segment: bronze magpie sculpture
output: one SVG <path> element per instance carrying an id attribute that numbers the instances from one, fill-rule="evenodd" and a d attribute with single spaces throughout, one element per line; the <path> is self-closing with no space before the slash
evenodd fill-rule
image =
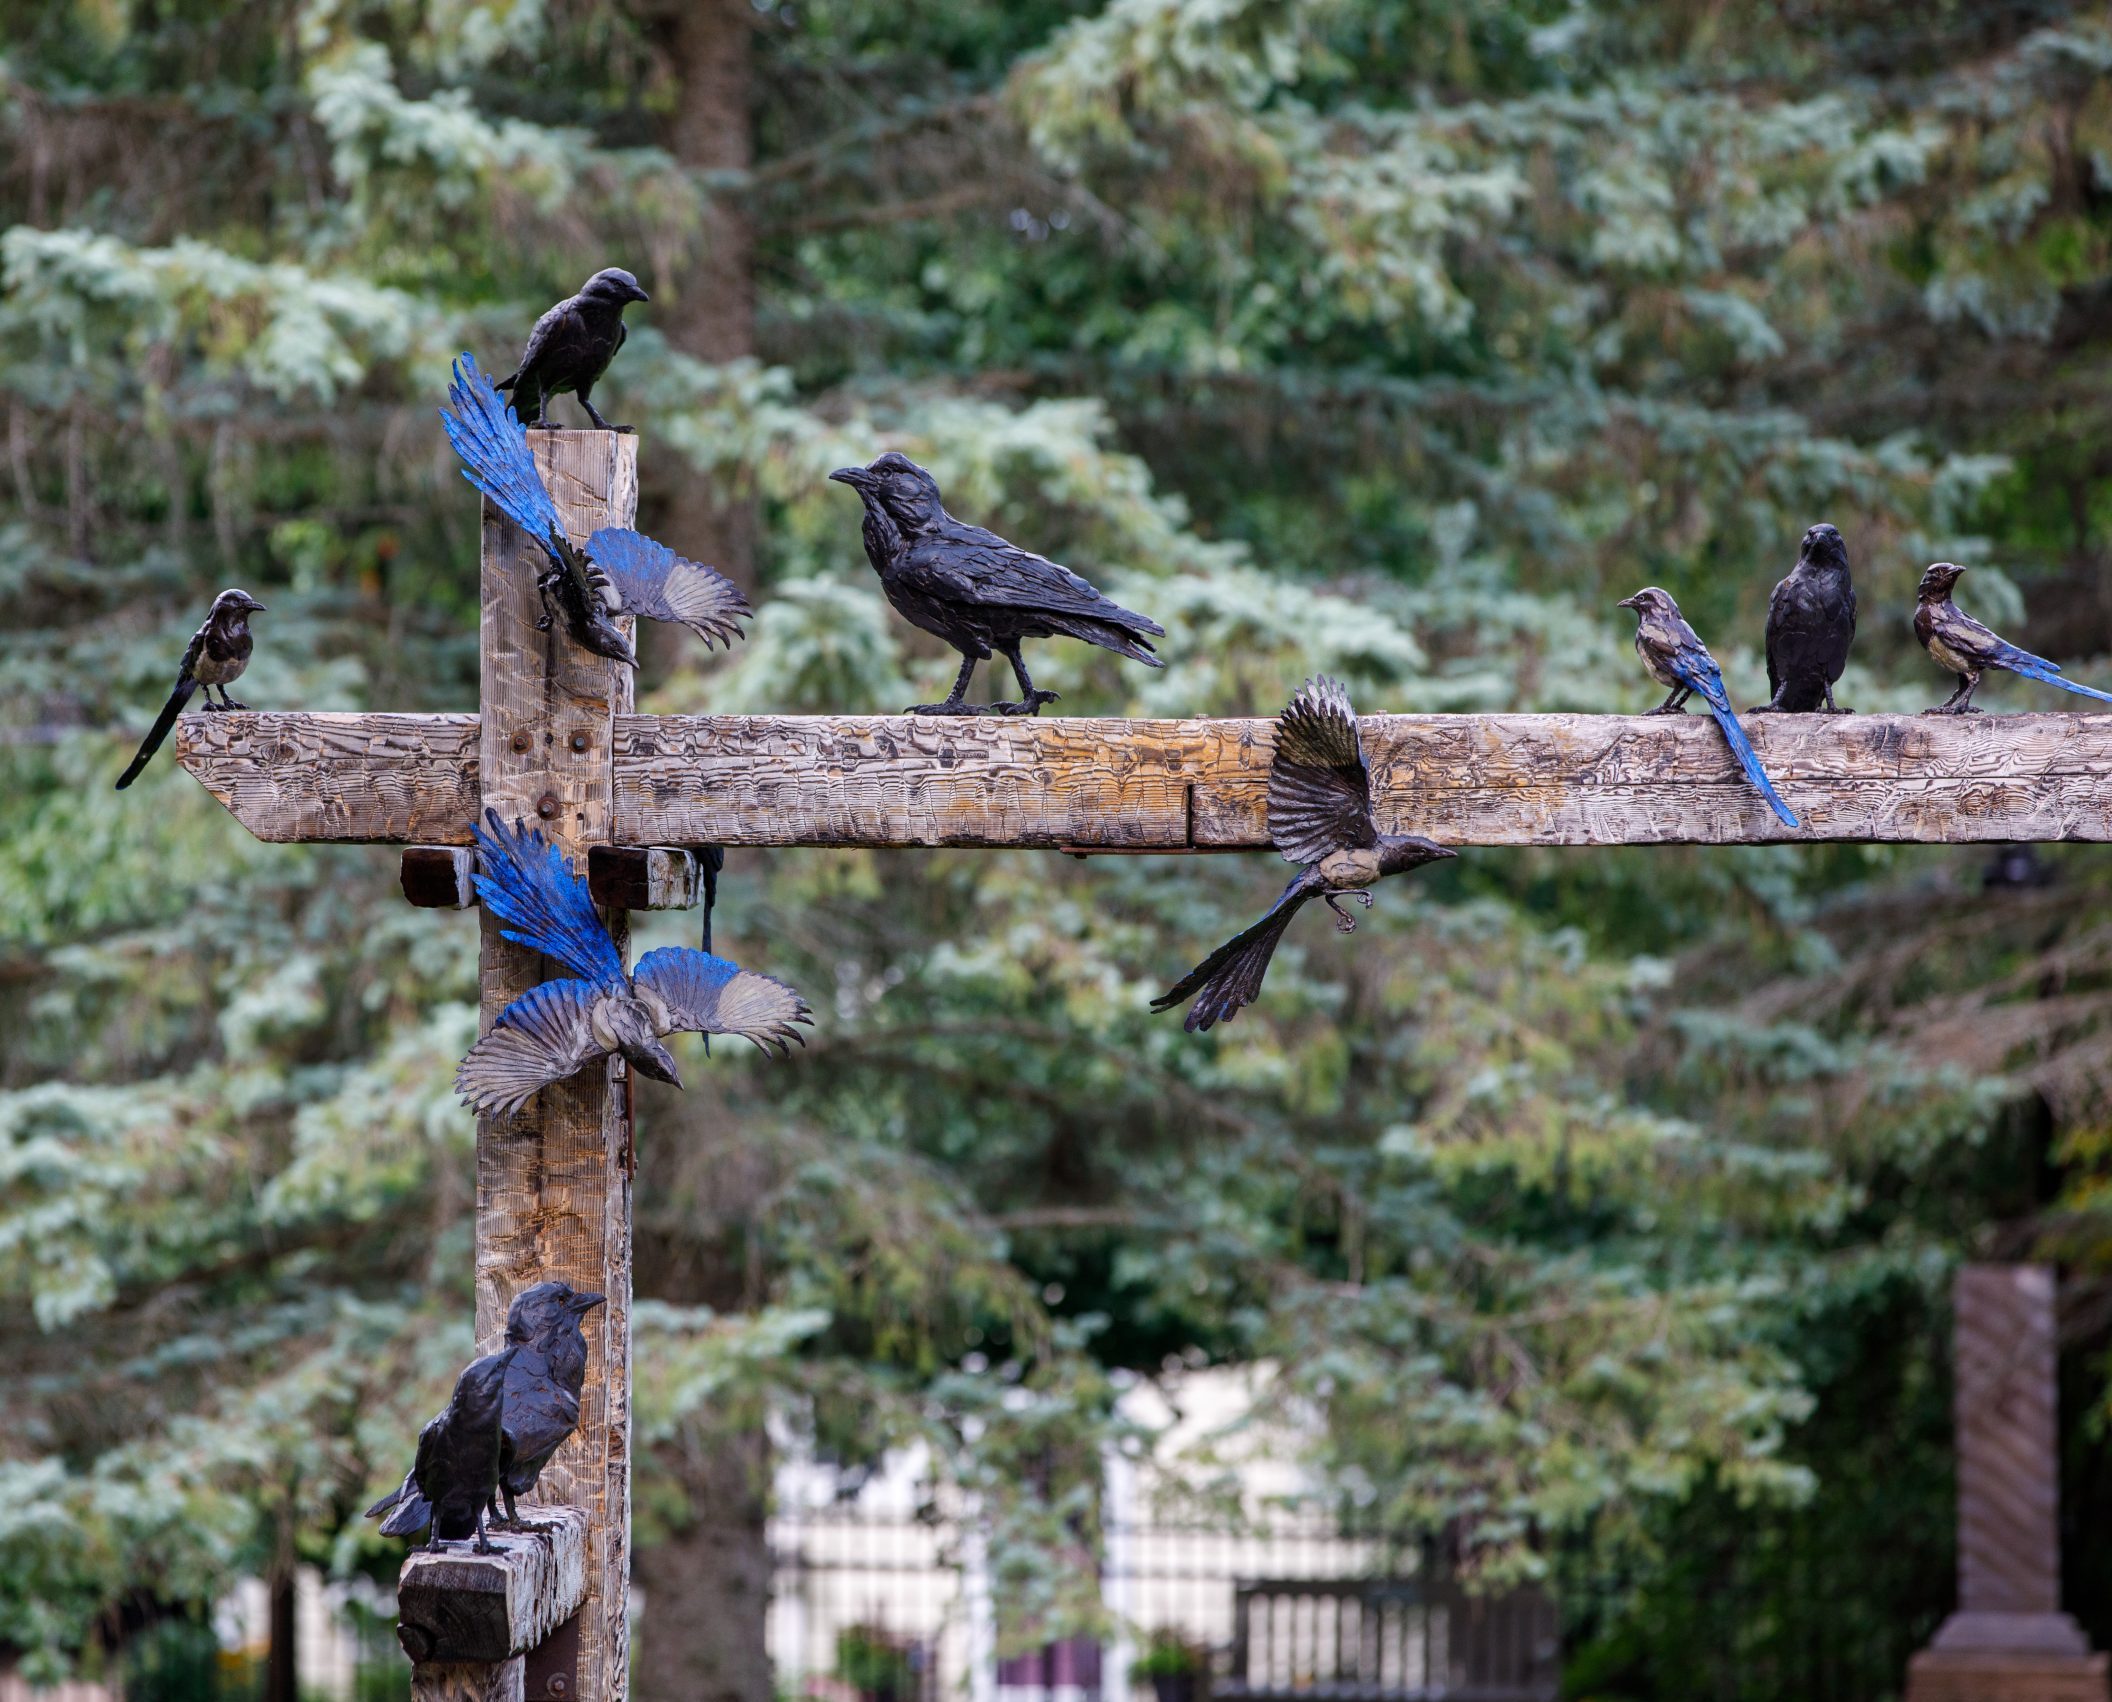
<path id="1" fill-rule="evenodd" d="M 116 782 L 116 790 L 128 789 L 159 749 L 192 696 L 203 690 L 203 708 L 209 711 L 242 710 L 248 706 L 229 697 L 226 688 L 244 674 L 253 650 L 248 616 L 266 607 L 243 589 L 230 588 L 220 593 L 184 652 L 175 686 L 130 764 Z M 211 692 L 217 687 L 222 701 L 215 705 Z"/>
<path id="2" fill-rule="evenodd" d="M 842 467 L 828 476 L 857 490 L 864 507 L 862 534 L 865 551 L 892 606 L 910 623 L 948 642 L 965 658 L 948 698 L 939 704 L 911 706 L 905 713 L 946 715 L 1035 714 L 1059 694 L 1035 688 L 1020 654 L 1022 640 L 1062 635 L 1084 640 L 1155 668 L 1162 666 L 1148 639 L 1165 635 L 1160 625 L 1113 602 L 1073 571 L 947 513 L 933 477 L 903 454 L 889 451 L 864 467 Z M 976 665 L 996 653 L 1008 659 L 1022 695 L 1019 701 L 970 706 L 963 700 Z"/>
<path id="3" fill-rule="evenodd" d="M 494 1552 L 485 1534 L 485 1511 L 499 1484 L 506 1379 L 519 1348 L 510 1344 L 500 1351 L 478 1358 L 461 1373 L 447 1406 L 421 1429 L 414 1465 L 399 1487 L 366 1509 L 366 1517 L 382 1519 L 381 1534 L 407 1537 L 430 1526 L 427 1546 L 437 1551 L 445 1542 L 470 1539 L 475 1553 Z"/>
<path id="4" fill-rule="evenodd" d="M 1648 714 L 1655 715 L 1683 713 L 1686 698 L 1699 692 L 1744 772 L 1782 822 L 1794 829 L 1800 822 L 1770 781 L 1731 707 L 1718 664 L 1665 590 L 1648 586 L 1618 604 L 1635 611 L 1639 618 L 1634 647 L 1652 677 L 1668 688 L 1668 697 Z"/>
<path id="5" fill-rule="evenodd" d="M 1937 663 L 1960 678 L 1952 697 L 1924 714 L 1964 715 L 1981 713 L 1971 701 L 1985 671 L 2006 671 L 2110 704 L 2112 695 L 2067 679 L 2058 665 L 2009 643 L 1952 603 L 1952 589 L 1967 568 L 1953 563 L 1935 563 L 1926 570 L 1919 584 L 1913 626 L 1917 639 Z"/>
<path id="6" fill-rule="evenodd" d="M 1272 908 L 1259 921 L 1215 950 L 1175 986 L 1152 1001 L 1152 1010 L 1163 1011 L 1195 998 L 1183 1027 L 1189 1032 L 1205 1031 L 1256 999 L 1272 955 L 1296 911 L 1317 895 L 1335 912 L 1337 931 L 1353 932 L 1357 922 L 1339 901 L 1344 895 L 1371 907 L 1370 886 L 1378 880 L 1457 854 L 1425 838 L 1379 832 L 1373 815 L 1369 774 L 1353 706 L 1341 684 L 1325 677 L 1306 682 L 1279 717 L 1267 796 L 1269 838 L 1286 861 L 1302 866 Z"/>
<path id="7" fill-rule="evenodd" d="M 487 824 L 473 830 L 481 864 L 473 884 L 505 938 L 556 959 L 576 977 L 544 981 L 506 1007 L 463 1060 L 455 1077 L 458 1093 L 476 1111 L 514 1113 L 540 1089 L 616 1052 L 645 1075 L 680 1087 L 680 1073 L 663 1039 L 676 1032 L 738 1034 L 782 1055 L 812 1017 L 808 1005 L 789 985 L 687 947 L 665 947 L 646 954 L 629 974 L 586 889 L 557 846 L 517 822 L 509 829 L 488 809 Z"/>
<path id="8" fill-rule="evenodd" d="M 1819 522 L 1805 532 L 1797 563 L 1771 594 L 1766 629 L 1766 648 L 1771 700 L 1747 713 L 1849 713 L 1834 702 L 1833 686 L 1841 677 L 1854 638 L 1857 606 L 1845 544 L 1835 526 Z"/>
<path id="9" fill-rule="evenodd" d="M 591 276 L 576 295 L 558 302 L 537 319 L 515 371 L 497 382 L 497 390 L 512 392 L 525 425 L 547 426 L 546 412 L 549 400 L 567 391 L 574 393 L 595 427 L 604 430 L 628 430 L 610 425 L 591 404 L 590 393 L 628 337 L 622 314 L 628 303 L 650 300 L 632 273 L 619 268 L 606 268 Z"/>
<path id="10" fill-rule="evenodd" d="M 442 410 L 442 422 L 464 466 L 464 477 L 537 542 L 550 565 L 537 581 L 546 609 L 540 625 L 547 629 L 553 608 L 562 613 L 574 638 L 594 652 L 635 668 L 635 651 L 613 617 L 627 615 L 685 625 L 709 646 L 715 638 L 731 644 L 751 610 L 742 592 L 717 570 L 679 557 L 673 550 L 628 528 L 602 528 L 591 535 L 583 549 L 571 543 L 533 458 L 524 429 L 468 353 L 457 360 L 449 393 L 453 411 Z"/>

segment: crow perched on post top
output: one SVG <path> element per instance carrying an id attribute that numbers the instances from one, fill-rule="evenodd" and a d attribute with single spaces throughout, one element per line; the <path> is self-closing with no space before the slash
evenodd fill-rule
<path id="1" fill-rule="evenodd" d="M 604 1294 L 574 1290 L 562 1281 L 535 1284 L 517 1296 L 509 1309 L 506 1339 L 518 1349 L 507 1371 L 499 1492 L 504 1498 L 507 1525 L 521 1527 L 515 1497 L 532 1491 L 549 1461 L 577 1427 L 587 1362 L 587 1346 L 581 1323 L 583 1316 L 605 1303 Z"/>
<path id="2" fill-rule="evenodd" d="M 367 1509 L 365 1517 L 383 1517 L 381 1534 L 407 1537 L 430 1524 L 429 1548 L 438 1550 L 445 1541 L 472 1539 L 475 1553 L 494 1552 L 485 1535 L 485 1510 L 499 1484 L 504 1400 L 508 1369 L 519 1349 L 513 1345 L 478 1359 L 463 1371 L 445 1408 L 421 1429 L 414 1465 L 400 1486 Z"/>
<path id="3" fill-rule="evenodd" d="M 558 302 L 536 321 L 515 371 L 496 383 L 500 391 L 512 391 L 526 425 L 545 425 L 548 400 L 562 393 L 572 391 L 597 429 L 614 430 L 590 403 L 590 393 L 628 337 L 622 314 L 628 302 L 650 300 L 631 272 L 612 267 L 595 273 L 576 295 Z"/>
<path id="4" fill-rule="evenodd" d="M 128 767 L 115 783 L 118 790 L 129 788 L 164 741 L 192 695 L 202 689 L 204 710 L 244 710 L 247 706 L 229 697 L 226 688 L 245 672 L 253 649 L 247 616 L 266 607 L 244 590 L 231 588 L 218 594 L 206 619 L 185 649 L 174 689 Z M 216 705 L 211 698 L 213 687 L 219 689 L 222 702 Z"/>
<path id="5" fill-rule="evenodd" d="M 1842 675 L 1854 636 L 1857 604 L 1844 543 L 1835 527 L 1819 522 L 1805 532 L 1797 563 L 1771 594 L 1766 630 L 1766 644 L 1771 700 L 1748 713 L 1775 712 L 1849 714 L 1834 702 L 1832 687 Z"/>
<path id="6" fill-rule="evenodd" d="M 962 653 L 965 662 L 945 702 L 910 707 L 905 714 L 1034 714 L 1059 694 L 1034 688 L 1019 650 L 1023 638 L 1063 635 L 1084 640 L 1155 668 L 1162 666 L 1147 639 L 1165 635 L 1160 625 L 1111 601 L 1073 571 L 948 514 L 932 476 L 901 453 L 888 452 L 864 467 L 842 467 L 828 476 L 857 490 L 864 506 L 862 533 L 865 550 L 894 609 L 912 624 L 944 640 Z M 996 652 L 1009 660 L 1023 697 L 1018 702 L 969 705 L 963 700 L 976 664 Z"/>
<path id="7" fill-rule="evenodd" d="M 665 947 L 646 954 L 629 973 L 589 897 L 586 883 L 570 869 L 560 849 L 517 821 L 510 830 L 487 808 L 487 823 L 473 830 L 481 867 L 473 879 L 480 899 L 506 939 L 556 959 L 576 977 L 542 982 L 508 1005 L 465 1057 L 455 1077 L 458 1094 L 476 1112 L 513 1113 L 539 1090 L 619 1051 L 638 1072 L 680 1087 L 679 1071 L 663 1040 L 674 1032 L 735 1033 L 782 1054 L 812 1013 L 789 985 L 687 947 Z"/>
<path id="8" fill-rule="evenodd" d="M 1745 774 L 1785 825 L 1799 827 L 1799 820 L 1775 789 L 1732 710 L 1718 664 L 1680 612 L 1672 597 L 1660 588 L 1649 586 L 1618 603 L 1638 613 L 1635 649 L 1652 677 L 1668 688 L 1668 697 L 1648 715 L 1683 714 L 1686 698 L 1699 692 Z"/>
<path id="9" fill-rule="evenodd" d="M 1273 953 L 1297 910 L 1317 895 L 1334 910 L 1338 932 L 1354 932 L 1356 922 L 1338 900 L 1353 896 L 1369 909 L 1373 882 L 1457 854 L 1422 837 L 1379 833 L 1372 811 L 1369 776 L 1354 708 L 1340 683 L 1324 677 L 1304 685 L 1279 717 L 1267 799 L 1269 837 L 1285 860 L 1303 866 L 1265 917 L 1214 951 L 1175 986 L 1151 1002 L 1157 1012 L 1196 998 L 1183 1026 L 1190 1032 L 1206 1030 L 1255 1001 Z"/>
<path id="10" fill-rule="evenodd" d="M 1951 599 L 1952 587 L 1967 568 L 1950 562 L 1930 565 L 1919 583 L 1913 626 L 1917 639 L 1939 665 L 1959 676 L 1960 683 L 1949 700 L 1923 714 L 1981 714 L 1970 702 L 1985 670 L 2007 671 L 2084 696 L 2112 704 L 2112 695 L 2067 679 L 2057 664 L 2011 644 L 1956 607 Z"/>

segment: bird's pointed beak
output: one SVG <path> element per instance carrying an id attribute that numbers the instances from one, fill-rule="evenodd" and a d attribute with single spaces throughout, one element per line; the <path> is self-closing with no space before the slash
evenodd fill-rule
<path id="1" fill-rule="evenodd" d="M 638 302 L 649 302 L 651 298 L 648 292 L 641 286 L 633 285 L 631 299 Z"/>
<path id="2" fill-rule="evenodd" d="M 249 612 L 268 612 L 267 605 L 252 598 L 246 605 Z"/>
<path id="3" fill-rule="evenodd" d="M 569 1307 L 573 1312 L 582 1315 L 604 1304 L 607 1298 L 604 1294 L 588 1292 L 576 1292 L 568 1303 Z"/>
<path id="4" fill-rule="evenodd" d="M 683 1085 L 676 1062 L 664 1045 L 656 1042 L 650 1046 L 626 1050 L 626 1057 L 640 1073 L 679 1088 Z"/>
<path id="5" fill-rule="evenodd" d="M 862 492 L 871 482 L 870 474 L 864 467 L 844 467 L 833 471 L 827 476 L 830 481 L 844 483 Z"/>
<path id="6" fill-rule="evenodd" d="M 1639 607 L 1638 596 L 1632 596 L 1619 600 L 1617 606 L 1624 608 L 1633 609 Z"/>

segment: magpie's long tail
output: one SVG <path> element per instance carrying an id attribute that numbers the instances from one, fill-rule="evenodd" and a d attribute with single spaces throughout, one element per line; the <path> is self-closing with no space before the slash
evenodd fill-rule
<path id="1" fill-rule="evenodd" d="M 176 686 L 131 762 L 116 782 L 116 789 L 123 790 L 131 785 L 166 739 L 181 712 L 198 688 L 198 681 L 186 675 Z"/>
<path id="2" fill-rule="evenodd" d="M 1264 917 L 1213 951 L 1176 985 L 1150 1003 L 1154 1012 L 1170 1009 L 1194 997 L 1194 1003 L 1183 1025 L 1188 1033 L 1204 1031 L 1253 1002 L 1258 995 L 1269 963 L 1292 917 L 1319 889 L 1309 870 L 1302 870 Z"/>
<path id="3" fill-rule="evenodd" d="M 2025 677 L 2103 702 L 2112 703 L 2112 694 L 2080 684 L 2065 677 L 2056 665 L 2029 653 L 2016 651 L 1998 657 L 1998 664 Z"/>
<path id="4" fill-rule="evenodd" d="M 1800 826 L 1799 819 L 1779 794 L 1765 772 L 1744 730 L 1718 686 L 1717 693 L 1702 692 L 1730 748 L 1749 780 L 1764 796 L 1779 819 L 1792 829 Z"/>

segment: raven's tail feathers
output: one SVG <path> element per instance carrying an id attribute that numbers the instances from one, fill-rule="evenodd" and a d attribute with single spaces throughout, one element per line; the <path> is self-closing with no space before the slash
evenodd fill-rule
<path id="1" fill-rule="evenodd" d="M 1111 622 L 1037 611 L 1055 630 L 1155 668 L 1162 668 L 1165 664 L 1156 654 L 1149 638 L 1137 630 Z"/>
<path id="2" fill-rule="evenodd" d="M 198 688 L 198 681 L 186 675 L 178 684 L 163 707 L 131 762 L 116 782 L 116 790 L 127 789 L 136 779 L 168 736 L 181 712 Z"/>
<path id="3" fill-rule="evenodd" d="M 387 1514 L 380 1527 L 380 1534 L 393 1537 L 409 1536 L 426 1527 L 432 1520 L 432 1506 L 417 1488 L 414 1475 L 407 1475 L 403 1483 L 366 1510 L 365 1517 L 374 1518 Z"/>
<path id="4" fill-rule="evenodd" d="M 1764 770 L 1744 730 L 1726 702 L 1721 704 L 1707 694 L 1711 711 L 1733 753 L 1747 777 L 1763 795 L 1776 815 L 1787 826 L 1797 829 L 1801 825 L 1797 817 L 1777 791 Z"/>
<path id="5" fill-rule="evenodd" d="M 1213 951 L 1176 985 L 1150 1003 L 1154 1011 L 1168 1010 L 1194 997 L 1194 1003 L 1183 1025 L 1187 1032 L 1200 1032 L 1228 1019 L 1257 998 L 1268 966 L 1292 916 L 1313 894 L 1299 890 L 1307 875 L 1303 870 L 1263 918 Z"/>

